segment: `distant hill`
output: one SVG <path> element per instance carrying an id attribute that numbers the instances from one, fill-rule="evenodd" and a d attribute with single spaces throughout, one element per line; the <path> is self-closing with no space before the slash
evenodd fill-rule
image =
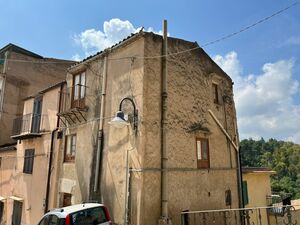
<path id="1" fill-rule="evenodd" d="M 241 159 L 241 163 L 243 167 L 268 167 L 277 172 L 277 174 L 272 176 L 271 183 L 272 187 L 272 191 L 276 192 L 280 192 L 291 193 L 294 199 L 300 198 L 300 145 L 291 142 L 279 141 L 275 139 L 269 139 L 267 142 L 263 139 L 256 141 L 252 139 L 245 139 L 240 142 Z"/>

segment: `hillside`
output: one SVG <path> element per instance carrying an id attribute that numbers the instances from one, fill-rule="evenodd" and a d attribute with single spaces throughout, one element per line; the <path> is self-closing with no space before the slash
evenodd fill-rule
<path id="1" fill-rule="evenodd" d="M 291 193 L 294 199 L 300 198 L 300 145 L 290 142 L 279 141 L 275 139 L 269 139 L 267 142 L 263 139 L 256 141 L 252 139 L 246 139 L 241 141 L 240 145 L 241 147 L 241 163 L 243 167 L 268 167 L 277 172 L 277 174 L 272 176 L 271 183 L 272 187 L 272 191 L 276 192 L 280 192 Z"/>

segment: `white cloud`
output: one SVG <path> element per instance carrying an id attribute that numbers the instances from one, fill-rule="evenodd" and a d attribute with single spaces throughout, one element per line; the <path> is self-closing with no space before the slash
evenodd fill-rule
<path id="1" fill-rule="evenodd" d="M 80 61 L 81 59 L 80 55 L 78 53 L 72 56 L 72 60 L 76 61 Z"/>
<path id="2" fill-rule="evenodd" d="M 213 58 L 219 66 L 233 78 L 235 83 L 234 87 L 235 99 L 237 109 L 239 129 L 241 138 L 247 138 L 251 137 L 255 138 L 260 137 L 270 138 L 272 137 L 285 140 L 293 140 L 300 144 L 299 126 L 300 120 L 300 105 L 294 104 L 293 100 L 296 96 L 299 90 L 299 82 L 293 76 L 293 69 L 295 64 L 295 60 L 281 60 L 274 63 L 267 63 L 262 66 L 262 74 L 243 76 L 242 71 L 242 67 L 238 60 L 236 52 L 231 52 L 224 56 L 218 55 Z"/>
<path id="3" fill-rule="evenodd" d="M 94 28 L 88 29 L 84 31 L 79 34 L 74 35 L 73 39 L 82 49 L 86 57 L 97 52 L 105 49 L 120 41 L 128 36 L 132 33 L 138 32 L 142 28 L 136 28 L 127 20 L 123 21 L 118 18 L 114 18 L 110 20 L 103 23 L 103 31 L 97 30 Z M 163 33 L 160 31 L 156 31 L 150 26 L 147 31 L 152 32 L 159 34 Z M 81 58 L 78 53 L 76 55 L 80 57 L 76 58 Z"/>

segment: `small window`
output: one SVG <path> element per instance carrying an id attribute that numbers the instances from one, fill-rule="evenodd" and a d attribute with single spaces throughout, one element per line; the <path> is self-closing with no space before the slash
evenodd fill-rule
<path id="1" fill-rule="evenodd" d="M 219 89 L 218 84 L 214 83 L 212 85 L 213 91 L 213 95 L 214 103 L 216 104 L 220 104 L 219 93 Z"/>
<path id="2" fill-rule="evenodd" d="M 35 150 L 33 149 L 27 149 L 26 151 L 25 149 L 24 162 L 23 173 L 32 174 L 33 169 L 34 159 Z"/>
<path id="3" fill-rule="evenodd" d="M 208 139 L 206 138 L 198 138 L 196 139 L 197 157 L 197 167 L 200 168 L 209 168 L 209 146 Z"/>
<path id="4" fill-rule="evenodd" d="M 73 161 L 75 160 L 76 146 L 76 135 L 73 134 L 71 135 L 66 136 L 66 140 L 65 153 L 65 161 Z"/>
<path id="5" fill-rule="evenodd" d="M 61 197 L 63 197 L 62 202 L 62 207 L 70 206 L 72 204 L 71 199 L 72 199 L 72 195 L 68 193 L 62 193 L 63 196 Z"/>
<path id="6" fill-rule="evenodd" d="M 231 190 L 226 190 L 225 193 L 225 202 L 226 206 L 231 206 L 232 204 L 232 199 Z"/>
<path id="7" fill-rule="evenodd" d="M 247 181 L 243 181 L 242 184 L 242 194 L 244 206 L 248 204 L 249 203 L 248 192 Z"/>

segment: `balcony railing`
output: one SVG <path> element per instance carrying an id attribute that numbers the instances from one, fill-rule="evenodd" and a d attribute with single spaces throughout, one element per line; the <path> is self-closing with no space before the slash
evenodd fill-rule
<path id="1" fill-rule="evenodd" d="M 60 126 L 64 126 L 73 125 L 77 123 L 79 123 L 83 121 L 86 121 L 86 116 L 85 112 L 87 112 L 88 108 L 86 105 L 86 93 L 87 87 L 82 85 L 75 85 L 77 86 L 66 88 L 66 87 L 60 92 L 59 99 L 59 111 L 58 115 L 60 119 Z"/>
<path id="2" fill-rule="evenodd" d="M 261 207 L 251 208 L 229 209 L 214 210 L 198 211 L 183 211 L 181 214 L 181 225 L 293 225 L 300 224 L 300 211 L 296 210 L 300 206 L 293 205 L 295 206 L 288 205 L 283 207 Z M 279 211 L 279 208 L 282 214 L 274 214 L 269 212 Z"/>
<path id="3" fill-rule="evenodd" d="M 85 103 L 85 99 L 86 91 L 87 87 L 82 85 L 75 85 L 77 86 L 66 88 L 64 88 L 60 93 L 60 112 L 65 112 L 73 108 L 83 109 L 86 107 Z"/>
<path id="4" fill-rule="evenodd" d="M 46 115 L 38 115 L 30 113 L 31 114 L 26 114 L 22 116 L 15 119 L 13 123 L 12 138 L 18 139 L 22 139 L 31 137 L 36 136 L 41 136 L 41 132 L 49 131 L 49 127 L 48 116 Z"/>

